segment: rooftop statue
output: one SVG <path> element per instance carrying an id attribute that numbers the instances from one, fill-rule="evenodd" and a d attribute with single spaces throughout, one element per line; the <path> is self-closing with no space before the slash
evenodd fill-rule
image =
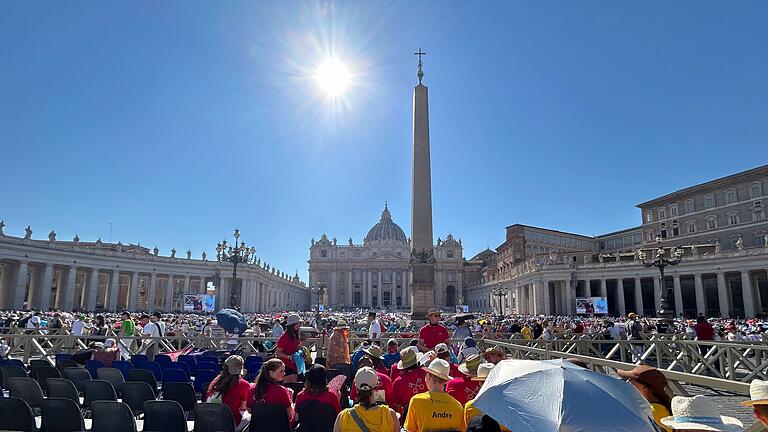
<path id="1" fill-rule="evenodd" d="M 25 234 L 24 239 L 31 239 L 32 232 L 31 227 L 32 226 L 27 226 L 25 230 Z"/>
<path id="2" fill-rule="evenodd" d="M 159 249 L 156 247 L 154 247 L 153 250 L 153 254 L 156 256 L 160 255 L 159 254 Z"/>
<path id="3" fill-rule="evenodd" d="M 4 222 L 5 221 L 0 221 L 0 236 L 3 236 L 4 234 L 3 230 L 5 225 Z"/>
<path id="4" fill-rule="evenodd" d="M 174 258 L 176 257 L 176 252 L 175 248 L 171 250 L 171 256 L 169 257 Z"/>
<path id="5" fill-rule="evenodd" d="M 73 242 L 74 244 L 78 244 L 80 241 L 80 239 L 78 235 L 75 235 L 74 239 L 73 237 Z"/>
<path id="6" fill-rule="evenodd" d="M 97 247 L 100 247 L 102 243 L 102 241 L 100 237 L 99 237 L 96 242 Z"/>
<path id="7" fill-rule="evenodd" d="M 207 261 L 207 255 L 205 251 L 203 251 L 202 254 L 202 259 L 203 261 Z"/>
<path id="8" fill-rule="evenodd" d="M 50 242 L 55 242 L 56 240 L 56 234 L 54 230 L 53 230 L 48 234 L 48 238 Z"/>
<path id="9" fill-rule="evenodd" d="M 191 259 L 192 252 L 190 251 L 192 250 L 188 250 L 186 254 L 187 256 L 188 261 L 190 259 Z"/>

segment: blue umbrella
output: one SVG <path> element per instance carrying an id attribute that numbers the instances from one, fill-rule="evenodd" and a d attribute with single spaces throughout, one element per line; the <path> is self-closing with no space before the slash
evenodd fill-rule
<path id="1" fill-rule="evenodd" d="M 223 328 L 226 332 L 234 334 L 242 335 L 247 328 L 246 318 L 238 311 L 231 309 L 223 309 L 216 313 L 216 318 L 219 326 Z"/>

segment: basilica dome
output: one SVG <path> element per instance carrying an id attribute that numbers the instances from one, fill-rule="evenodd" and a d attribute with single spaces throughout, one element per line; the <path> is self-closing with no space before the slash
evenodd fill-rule
<path id="1" fill-rule="evenodd" d="M 399 242 L 406 243 L 407 239 L 402 229 L 395 223 L 392 220 L 390 213 L 385 203 L 385 208 L 382 213 L 380 221 L 371 228 L 365 238 L 365 245 L 374 242 Z"/>

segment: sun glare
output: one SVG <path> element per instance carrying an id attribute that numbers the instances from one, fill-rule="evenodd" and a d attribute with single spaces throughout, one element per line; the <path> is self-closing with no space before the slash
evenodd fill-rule
<path id="1" fill-rule="evenodd" d="M 343 95 L 350 83 L 350 74 L 347 68 L 337 59 L 330 58 L 326 60 L 318 66 L 315 72 L 315 79 L 320 89 L 331 97 L 339 97 Z"/>

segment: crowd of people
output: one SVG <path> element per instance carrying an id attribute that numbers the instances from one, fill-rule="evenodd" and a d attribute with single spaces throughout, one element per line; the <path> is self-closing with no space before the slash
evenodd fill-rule
<path id="1" fill-rule="evenodd" d="M 659 322 L 630 313 L 627 317 L 501 316 L 490 314 L 451 314 L 444 317 L 438 309 L 430 309 L 423 326 L 414 327 L 405 314 L 359 311 L 315 313 L 248 314 L 249 335 L 266 338 L 261 346 L 268 357 L 251 383 L 244 378 L 244 359 L 236 349 L 223 360 L 221 372 L 206 390 L 204 400 L 227 404 L 240 430 L 249 423 L 252 411 L 261 404 L 282 407 L 290 424 L 300 424 L 308 406 L 327 405 L 336 415 L 333 431 L 486 431 L 509 430 L 472 404 L 496 365 L 506 360 L 506 350 L 487 342 L 502 339 L 552 339 L 577 336 L 604 340 L 638 339 L 660 331 Z M 129 358 L 133 351 L 153 358 L 159 350 L 158 337 L 219 334 L 214 317 L 197 314 L 67 313 L 58 311 L 25 313 L 0 311 L 0 357 L 8 354 L 16 333 L 70 334 L 89 340 L 87 349 L 76 352 L 76 360 L 82 363 L 89 359 L 99 360 L 107 366 L 116 360 Z M 643 364 L 631 370 L 617 370 L 619 377 L 636 388 L 645 400 L 659 430 L 742 430 L 737 419 L 720 415 L 716 406 L 704 396 L 672 398 L 664 373 Z M 695 320 L 678 319 L 662 331 L 704 341 L 762 341 L 768 324 L 755 320 L 706 319 L 702 316 Z M 768 425 L 768 383 L 756 379 L 751 386 L 751 400 L 744 403 L 754 408 L 755 418 Z M 308 355 L 302 332 L 309 327 L 324 338 L 315 356 Z M 350 398 L 345 398 L 344 386 L 329 378 L 344 375 Z M 237 348 L 237 335 L 224 334 L 222 338 Z M 303 382 L 303 389 L 294 395 L 289 383 Z M 349 342 L 353 337 L 365 340 L 356 348 Z M 481 351 L 477 341 L 484 338 L 487 348 Z M 571 363 L 586 367 L 574 359 Z"/>

